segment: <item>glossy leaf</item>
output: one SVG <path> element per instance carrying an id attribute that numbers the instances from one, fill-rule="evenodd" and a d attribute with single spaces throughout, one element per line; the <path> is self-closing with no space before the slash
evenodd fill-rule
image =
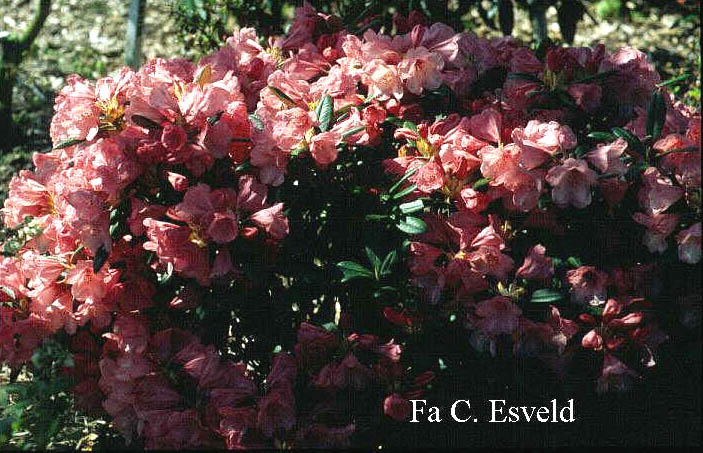
<path id="1" fill-rule="evenodd" d="M 553 303 L 557 302 L 563 298 L 561 293 L 551 289 L 541 289 L 533 292 L 530 302 L 533 303 Z"/>
<path id="2" fill-rule="evenodd" d="M 408 234 L 421 234 L 427 231 L 427 227 L 426 223 L 422 220 L 415 217 L 409 216 L 399 222 L 396 226 L 398 229 Z"/>
<path id="3" fill-rule="evenodd" d="M 325 95 L 321 100 L 319 106 L 319 110 L 318 117 L 319 127 L 322 132 L 328 131 L 330 127 L 334 111 L 334 103 L 332 99 L 329 95 Z"/>

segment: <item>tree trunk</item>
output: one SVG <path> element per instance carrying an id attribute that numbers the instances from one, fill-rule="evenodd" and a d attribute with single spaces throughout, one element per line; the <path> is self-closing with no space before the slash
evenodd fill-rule
<path id="1" fill-rule="evenodd" d="M 546 16 L 547 5 L 543 1 L 539 0 L 532 3 L 529 7 L 529 12 L 534 38 L 538 44 L 547 39 L 548 35 L 548 32 Z"/>
<path id="2" fill-rule="evenodd" d="M 142 35 L 144 19 L 144 13 L 146 0 L 131 0 L 129 11 L 125 48 L 125 64 L 133 69 L 137 70 L 141 64 L 142 56 Z"/>
<path id="3" fill-rule="evenodd" d="M 0 150 L 9 150 L 15 145 L 19 136 L 12 119 L 12 106 L 13 90 L 19 65 L 35 40 L 44 24 L 50 10 L 51 0 L 38 0 L 38 4 L 31 22 L 25 32 L 19 36 L 14 34 L 8 35 L 0 39 Z"/>
<path id="4" fill-rule="evenodd" d="M 14 64 L 9 60 L 6 47 L 3 42 L 0 57 L 0 150 L 9 150 L 16 141 L 16 133 L 12 118 L 12 99 L 15 76 Z"/>

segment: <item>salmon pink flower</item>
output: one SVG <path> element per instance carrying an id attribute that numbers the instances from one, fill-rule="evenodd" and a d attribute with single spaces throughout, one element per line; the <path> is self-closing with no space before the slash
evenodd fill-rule
<path id="1" fill-rule="evenodd" d="M 591 203 L 592 198 L 591 189 L 596 183 L 596 173 L 588 167 L 586 161 L 569 158 L 567 158 L 562 165 L 551 168 L 546 176 L 546 180 L 552 187 L 552 198 L 558 207 L 564 208 L 570 205 L 576 208 L 583 209 Z"/>
<path id="2" fill-rule="evenodd" d="M 487 337 L 494 338 L 499 335 L 510 334 L 517 328 L 518 323 L 518 319 L 522 314 L 522 310 L 518 307 L 507 297 L 498 296 L 481 302 L 476 305 L 475 314 L 480 318 L 476 321 L 476 325 Z"/>
<path id="3" fill-rule="evenodd" d="M 190 228 L 152 219 L 147 217 L 143 222 L 148 241 L 144 243 L 144 249 L 155 252 L 161 262 L 166 263 L 171 263 L 176 271 L 187 277 L 196 279 L 201 285 L 209 285 L 209 268 L 207 250 L 202 247 L 202 239 Z"/>
<path id="4" fill-rule="evenodd" d="M 628 389 L 631 379 L 640 377 L 637 373 L 628 367 L 621 361 L 611 354 L 605 354 L 604 358 L 603 367 L 597 383 L 597 389 L 599 393 L 613 390 L 616 391 L 624 391 Z"/>
<path id="5" fill-rule="evenodd" d="M 409 400 L 397 393 L 393 393 L 385 398 L 383 404 L 384 414 L 396 421 L 401 422 L 407 419 L 411 410 L 411 404 Z"/>
<path id="6" fill-rule="evenodd" d="M 572 295 L 572 300 L 577 303 L 599 304 L 605 302 L 606 296 L 606 288 L 608 281 L 608 275 L 592 266 L 581 266 L 576 269 L 567 271 L 566 276 L 567 281 L 571 287 Z"/>
<path id="7" fill-rule="evenodd" d="M 334 131 L 329 131 L 314 135 L 310 141 L 310 153 L 317 164 L 321 167 L 326 167 L 337 159 L 338 151 L 336 147 L 340 139 L 340 135 Z"/>
<path id="8" fill-rule="evenodd" d="M 643 237 L 643 242 L 647 247 L 651 253 L 663 253 L 668 248 L 667 239 L 675 229 L 678 219 L 678 214 L 658 214 L 648 215 L 638 212 L 633 215 L 633 220 L 647 228 Z"/>
<path id="9" fill-rule="evenodd" d="M 586 154 L 586 160 L 597 168 L 604 174 L 624 175 L 627 171 L 627 165 L 620 159 L 628 146 L 627 142 L 623 138 L 619 138 L 610 144 L 601 144 L 594 150 Z"/>
<path id="10" fill-rule="evenodd" d="M 544 123 L 534 120 L 529 122 L 525 128 L 516 128 L 512 133 L 512 140 L 521 148 L 521 161 L 528 170 L 533 169 L 541 165 L 556 153 L 563 152 L 575 148 L 577 144 L 575 136 L 569 126 L 561 125 L 554 121 Z"/>
<path id="11" fill-rule="evenodd" d="M 365 84 L 369 86 L 371 96 L 375 95 L 379 101 L 384 101 L 392 98 L 400 100 L 403 96 L 403 82 L 399 74 L 396 66 L 386 64 L 382 59 L 374 59 L 365 64 L 362 75 Z"/>
<path id="12" fill-rule="evenodd" d="M 687 229 L 680 231 L 676 237 L 678 245 L 678 254 L 680 261 L 689 264 L 697 264 L 701 258 L 701 222 L 698 222 Z"/>
<path id="13" fill-rule="evenodd" d="M 444 65 L 444 61 L 438 53 L 430 52 L 427 48 L 420 46 L 409 50 L 397 66 L 400 76 L 409 92 L 418 95 L 422 94 L 424 90 L 433 90 L 439 87 L 441 83 L 441 71 Z"/>
<path id="14" fill-rule="evenodd" d="M 545 256 L 545 248 L 542 244 L 537 244 L 530 249 L 521 267 L 516 272 L 516 276 L 527 279 L 545 281 L 551 278 L 554 272 L 551 258 Z"/>
<path id="15" fill-rule="evenodd" d="M 683 189 L 674 185 L 669 179 L 664 176 L 654 167 L 648 167 L 642 175 L 643 184 L 637 195 L 640 205 L 648 214 L 659 214 L 665 211 L 683 196 Z"/>
<path id="16" fill-rule="evenodd" d="M 275 240 L 280 240 L 287 236 L 289 231 L 288 219 L 285 216 L 283 212 L 283 203 L 279 203 L 268 208 L 260 210 L 252 214 L 249 218 L 249 220 L 259 227 L 261 228 Z"/>

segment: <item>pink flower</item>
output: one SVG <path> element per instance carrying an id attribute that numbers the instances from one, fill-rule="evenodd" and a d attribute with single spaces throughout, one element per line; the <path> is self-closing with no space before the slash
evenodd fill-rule
<path id="1" fill-rule="evenodd" d="M 411 177 L 410 180 L 417 185 L 417 189 L 427 194 L 431 193 L 440 189 L 444 186 L 445 174 L 443 167 L 438 161 L 438 159 L 432 159 L 424 165 L 420 167 L 416 174 Z"/>
<path id="2" fill-rule="evenodd" d="M 662 175 L 656 167 L 648 167 L 642 175 L 642 180 L 643 184 L 637 194 L 640 205 L 648 214 L 658 214 L 663 212 L 682 197 L 684 192 L 682 188 L 676 186 L 666 177 Z"/>
<path id="3" fill-rule="evenodd" d="M 604 92 L 618 104 L 631 105 L 642 105 L 649 97 L 654 89 L 656 84 L 660 82 L 660 78 L 652 63 L 645 54 L 633 48 L 627 47 L 619 50 L 615 53 L 604 58 L 600 64 L 599 73 L 611 70 L 619 71 L 615 76 L 608 77 L 605 81 Z"/>
<path id="4" fill-rule="evenodd" d="M 485 210 L 489 205 L 491 200 L 486 194 L 476 191 L 470 187 L 466 187 L 461 190 L 460 196 L 461 203 L 456 203 L 461 207 L 465 208 L 470 211 L 475 213 L 479 213 Z"/>
<path id="5" fill-rule="evenodd" d="M 602 195 L 605 200 L 610 206 L 614 206 L 620 203 L 624 198 L 629 188 L 629 182 L 617 178 L 606 178 L 599 180 L 598 184 Z"/>
<path id="6" fill-rule="evenodd" d="M 320 167 L 326 167 L 337 159 L 338 151 L 336 147 L 340 139 L 339 134 L 334 131 L 330 131 L 317 134 L 313 136 L 309 143 L 311 156 Z"/>
<path id="7" fill-rule="evenodd" d="M 280 240 L 284 238 L 288 235 L 289 229 L 288 221 L 283 212 L 283 203 L 279 203 L 268 208 L 260 210 L 252 214 L 249 218 L 249 220 L 259 227 L 261 228 L 275 240 Z"/>
<path id="8" fill-rule="evenodd" d="M 305 322 L 301 323 L 297 333 L 297 343 L 295 347 L 295 355 L 301 366 L 305 368 L 309 367 L 316 371 L 324 363 L 328 356 L 337 346 L 337 340 L 334 334 L 330 333 L 326 329 Z"/>
<path id="9" fill-rule="evenodd" d="M 500 252 L 499 248 L 492 246 L 482 246 L 467 255 L 467 259 L 471 265 L 472 269 L 482 275 L 489 275 L 500 280 L 505 280 L 512 269 L 514 264 L 512 258 Z"/>
<path id="10" fill-rule="evenodd" d="M 579 331 L 579 327 L 577 323 L 571 320 L 562 317 L 560 311 L 555 307 L 551 306 L 551 311 L 548 323 L 552 330 L 549 340 L 551 343 L 557 347 L 559 354 L 563 353 L 569 340 Z"/>
<path id="11" fill-rule="evenodd" d="M 156 219 L 162 216 L 166 213 L 167 208 L 160 205 L 150 205 L 138 198 L 132 198 L 131 203 L 131 213 L 127 221 L 131 233 L 136 236 L 140 236 L 144 234 L 145 230 L 143 223 L 145 219 L 150 218 Z"/>
<path id="12" fill-rule="evenodd" d="M 630 381 L 634 378 L 640 377 L 637 373 L 628 367 L 612 354 L 605 354 L 604 358 L 602 371 L 597 383 L 597 389 L 599 393 L 613 390 L 618 391 L 625 391 L 629 386 Z"/>
<path id="13" fill-rule="evenodd" d="M 207 249 L 202 246 L 202 238 L 198 238 L 197 233 L 186 227 L 152 219 L 147 217 L 143 222 L 148 240 L 143 246 L 145 250 L 154 251 L 161 262 L 172 264 L 177 272 L 182 273 L 184 277 L 194 278 L 202 285 L 209 285 L 209 267 Z"/>
<path id="14" fill-rule="evenodd" d="M 409 50 L 398 65 L 398 71 L 409 92 L 418 95 L 422 94 L 424 89 L 432 90 L 438 88 L 441 83 L 441 71 L 444 65 L 444 61 L 438 53 L 430 52 L 427 48 L 420 46 Z"/>
<path id="15" fill-rule="evenodd" d="M 484 334 L 490 338 L 494 338 L 499 335 L 504 334 L 510 334 L 517 328 L 518 320 L 523 311 L 518 307 L 507 297 L 498 296 L 478 303 L 474 313 L 480 318 L 476 321 L 476 325 Z"/>
<path id="16" fill-rule="evenodd" d="M 544 255 L 546 250 L 544 246 L 538 243 L 529 250 L 522 266 L 516 271 L 516 275 L 521 278 L 545 281 L 551 278 L 553 274 L 552 259 Z"/>
<path id="17" fill-rule="evenodd" d="M 176 152 L 180 151 L 185 145 L 187 141 L 187 136 L 183 127 L 175 125 L 169 123 L 164 126 L 161 136 L 161 144 L 166 150 Z"/>
<path id="18" fill-rule="evenodd" d="M 552 187 L 552 198 L 558 207 L 565 208 L 571 205 L 580 209 L 584 208 L 590 204 L 592 199 L 591 191 L 591 187 L 596 184 L 596 173 L 592 170 L 588 168 L 587 161 L 567 158 L 562 165 L 551 168 L 547 174 L 546 180 Z"/>
<path id="19" fill-rule="evenodd" d="M 350 388 L 360 390 L 366 387 L 370 380 L 372 373 L 370 369 L 359 362 L 353 353 L 349 353 L 335 368 L 331 376 L 332 383 L 337 389 Z"/>
<path id="20" fill-rule="evenodd" d="M 393 393 L 385 398 L 383 404 L 384 414 L 396 421 L 401 422 L 407 419 L 411 409 L 411 404 L 409 400 L 397 393 Z"/>
<path id="21" fill-rule="evenodd" d="M 524 129 L 520 128 L 516 128 L 512 133 L 512 139 L 520 148 L 522 152 L 521 157 L 521 161 L 526 169 L 533 169 L 541 165 L 549 159 L 554 154 L 575 148 L 577 144 L 575 136 L 569 126 L 561 125 L 556 122 L 542 123 L 536 120 L 531 120 Z"/>
<path id="22" fill-rule="evenodd" d="M 589 113 L 595 111 L 600 105 L 602 94 L 602 90 L 599 84 L 588 84 L 577 83 L 569 85 L 567 90 L 569 94 L 574 100 L 577 106 Z"/>
<path id="23" fill-rule="evenodd" d="M 13 177 L 9 185 L 9 194 L 4 203 L 4 207 L 2 211 L 4 223 L 10 228 L 16 228 L 28 215 L 37 218 L 51 214 L 55 211 L 55 206 L 52 195 L 49 191 L 36 177 L 32 172 L 25 170 L 21 170 L 18 175 Z"/>
<path id="24" fill-rule="evenodd" d="M 499 112 L 492 108 L 489 108 L 484 110 L 480 113 L 471 117 L 469 121 L 469 128 L 472 135 L 480 139 L 488 142 L 497 144 L 502 142 L 501 138 L 502 130 L 502 117 Z"/>
<path id="25" fill-rule="evenodd" d="M 178 173 L 168 171 L 166 174 L 166 178 L 175 191 L 182 192 L 186 191 L 189 185 L 188 178 L 185 176 Z"/>
<path id="26" fill-rule="evenodd" d="M 296 419 L 295 404 L 295 399 L 290 388 L 285 387 L 277 390 L 270 393 L 261 399 L 258 404 L 259 409 L 257 421 L 257 427 L 265 436 L 269 437 L 284 435 L 294 427 Z"/>
<path id="27" fill-rule="evenodd" d="M 625 174 L 628 169 L 627 165 L 620 159 L 627 148 L 628 144 L 624 139 L 620 138 L 609 144 L 601 144 L 594 150 L 586 154 L 586 160 L 597 168 L 604 174 L 612 174 L 620 176 Z"/>
<path id="28" fill-rule="evenodd" d="M 397 99 L 401 99 L 403 95 L 403 83 L 399 74 L 396 66 L 386 64 L 382 59 L 374 59 L 365 64 L 362 72 L 362 76 L 365 84 L 369 86 L 369 95 L 375 94 L 378 100 L 383 101 L 392 98 Z"/>
<path id="29" fill-rule="evenodd" d="M 490 179 L 492 184 L 497 185 L 503 184 L 507 181 L 510 174 L 515 171 L 519 164 L 520 150 L 515 144 L 510 144 L 503 147 L 494 147 L 489 145 L 480 150 L 478 154 L 482 161 L 480 169 L 484 177 Z"/>
<path id="30" fill-rule="evenodd" d="M 647 229 L 643 237 L 643 242 L 647 247 L 651 253 L 663 253 L 668 247 L 667 238 L 675 230 L 678 219 L 678 214 L 657 214 L 649 215 L 637 212 L 633 215 L 633 219 L 638 223 L 644 225 Z"/>
<path id="31" fill-rule="evenodd" d="M 701 258 L 701 222 L 698 222 L 687 229 L 682 231 L 677 234 L 676 238 L 678 245 L 678 254 L 680 261 L 689 264 L 697 264 Z"/>
<path id="32" fill-rule="evenodd" d="M 566 276 L 568 282 L 571 287 L 572 295 L 572 300 L 577 303 L 582 303 L 599 304 L 605 301 L 606 297 L 606 286 L 608 282 L 608 275 L 592 266 L 581 266 L 579 268 L 567 271 Z"/>
<path id="33" fill-rule="evenodd" d="M 204 183 L 189 187 L 181 203 L 173 207 L 167 212 L 172 219 L 188 222 L 192 228 L 204 234 L 205 238 L 211 239 L 218 244 L 223 244 L 233 241 L 238 236 L 238 219 L 235 211 L 236 197 L 233 191 L 229 189 L 222 189 L 212 190 Z"/>

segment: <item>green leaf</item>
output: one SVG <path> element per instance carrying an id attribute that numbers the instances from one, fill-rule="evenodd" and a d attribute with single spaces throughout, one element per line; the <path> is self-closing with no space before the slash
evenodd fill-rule
<path id="1" fill-rule="evenodd" d="M 355 107 L 353 104 L 348 104 L 333 112 L 332 121 L 333 123 L 345 119 L 349 114 L 352 108 Z M 318 109 L 320 106 L 321 105 L 318 105 Z M 317 109 L 316 110 L 316 115 L 317 113 Z"/>
<path id="2" fill-rule="evenodd" d="M 627 141 L 628 145 L 635 151 L 641 155 L 644 155 L 644 146 L 642 142 L 633 134 L 629 131 L 620 127 L 616 127 L 611 130 L 614 135 L 618 137 L 622 138 Z"/>
<path id="3" fill-rule="evenodd" d="M 62 149 L 81 143 L 85 141 L 85 139 L 69 138 L 70 139 L 63 140 L 58 143 L 53 149 L 58 150 L 58 149 Z"/>
<path id="4" fill-rule="evenodd" d="M 0 286 L 0 291 L 1 291 L 6 294 L 9 298 L 14 300 L 15 298 L 15 294 L 13 290 L 11 288 L 3 286 Z"/>
<path id="5" fill-rule="evenodd" d="M 657 87 L 663 87 L 675 84 L 683 81 L 686 80 L 692 76 L 692 74 L 688 73 L 686 73 L 667 80 L 658 84 L 657 83 Z"/>
<path id="6" fill-rule="evenodd" d="M 400 230 L 408 234 L 419 234 L 423 233 L 427 231 L 427 227 L 426 223 L 422 220 L 416 217 L 408 216 L 395 225 Z"/>
<path id="7" fill-rule="evenodd" d="M 646 127 L 646 134 L 650 136 L 655 140 L 660 136 L 666 119 L 666 106 L 664 98 L 662 94 L 659 90 L 655 90 L 652 96 L 647 114 Z"/>
<path id="8" fill-rule="evenodd" d="M 106 263 L 109 256 L 109 251 L 106 250 L 104 246 L 100 246 L 100 247 L 95 254 L 93 261 L 93 271 L 96 275 L 100 271 L 104 264 Z"/>
<path id="9" fill-rule="evenodd" d="M 418 129 L 416 124 L 412 122 L 408 121 L 404 121 L 402 124 L 402 127 L 405 128 L 409 129 L 415 132 L 418 132 Z"/>
<path id="10" fill-rule="evenodd" d="M 603 72 L 572 81 L 568 84 L 587 83 L 604 80 L 609 77 L 618 73 L 618 70 L 609 70 Z"/>
<path id="11" fill-rule="evenodd" d="M 392 194 L 392 193 L 400 187 L 406 180 L 415 174 L 419 170 L 420 166 L 407 170 L 403 176 L 392 186 L 391 187 L 388 192 Z"/>
<path id="12" fill-rule="evenodd" d="M 380 270 L 381 265 L 381 261 L 380 259 L 372 249 L 367 246 L 366 248 L 365 246 L 365 251 L 370 263 L 371 263 L 374 269 L 376 275 Z"/>
<path id="13" fill-rule="evenodd" d="M 394 199 L 399 199 L 404 197 L 412 193 L 417 189 L 417 184 L 413 184 L 409 186 L 398 192 L 391 197 Z"/>
<path id="14" fill-rule="evenodd" d="M 302 154 L 306 152 L 308 150 L 301 148 L 294 148 L 296 149 L 292 149 L 290 152 L 291 157 L 297 157 Z"/>
<path id="15" fill-rule="evenodd" d="M 374 278 L 374 273 L 370 270 L 359 264 L 355 262 L 349 261 L 343 261 L 338 263 L 337 262 L 337 266 L 343 273 L 343 277 L 341 281 L 343 283 L 356 278 Z"/>
<path id="16" fill-rule="evenodd" d="M 573 109 L 576 109 L 576 105 L 573 99 L 569 93 L 565 91 L 561 90 L 559 90 L 554 92 L 554 93 L 559 101 L 566 106 Z"/>
<path id="17" fill-rule="evenodd" d="M 490 182 L 490 179 L 486 178 L 482 178 L 478 180 L 473 184 L 472 189 L 479 192 L 482 192 L 487 190 Z"/>
<path id="18" fill-rule="evenodd" d="M 218 122 L 221 118 L 224 112 L 222 111 L 219 112 L 212 116 L 207 119 L 208 124 L 211 126 Z"/>
<path id="19" fill-rule="evenodd" d="M 158 130 L 162 128 L 160 124 L 153 120 L 141 115 L 135 114 L 131 116 L 131 121 L 137 125 L 144 128 L 154 130 Z"/>
<path id="20" fill-rule="evenodd" d="M 519 72 L 512 72 L 507 74 L 507 79 L 520 80 L 528 81 L 542 85 L 543 81 L 536 76 L 532 74 Z"/>
<path id="21" fill-rule="evenodd" d="M 329 332 L 333 332 L 338 331 L 338 326 L 333 322 L 327 322 L 329 323 L 322 324 L 322 327 Z"/>
<path id="22" fill-rule="evenodd" d="M 424 203 L 422 199 L 417 199 L 410 202 L 402 203 L 399 207 L 403 214 L 411 214 L 415 213 L 424 209 Z"/>
<path id="23" fill-rule="evenodd" d="M 588 138 L 596 140 L 599 140 L 611 142 L 615 140 L 616 140 L 616 136 L 610 133 L 606 132 L 599 132 L 595 131 L 597 132 L 592 132 L 587 135 Z"/>
<path id="24" fill-rule="evenodd" d="M 174 268 L 172 264 L 167 262 L 166 271 L 160 274 L 157 274 L 157 282 L 162 285 L 164 285 L 168 284 L 171 280 L 173 276 L 173 272 Z"/>
<path id="25" fill-rule="evenodd" d="M 579 258 L 572 256 L 568 258 L 567 257 L 566 264 L 573 268 L 577 268 L 582 266 L 582 262 Z"/>
<path id="26" fill-rule="evenodd" d="M 350 136 L 357 134 L 357 133 L 365 130 L 367 128 L 364 126 L 359 126 L 348 130 L 341 134 L 341 139 L 345 139 Z"/>
<path id="27" fill-rule="evenodd" d="M 289 107 L 295 107 L 298 105 L 290 97 L 279 89 L 275 87 L 271 86 L 268 86 L 269 90 L 270 90 L 285 104 Z"/>
<path id="28" fill-rule="evenodd" d="M 380 269 L 380 274 L 383 275 L 390 273 L 390 270 L 395 263 L 397 259 L 397 254 L 396 250 L 392 250 L 392 251 L 388 253 L 384 259 Z"/>
<path id="29" fill-rule="evenodd" d="M 248 116 L 250 121 L 256 130 L 261 131 L 264 129 L 264 124 L 260 118 L 254 113 L 252 113 Z"/>
<path id="30" fill-rule="evenodd" d="M 245 171 L 253 167 L 249 160 L 246 161 L 236 167 L 234 171 L 237 173 Z"/>
<path id="31" fill-rule="evenodd" d="M 530 302 L 533 303 L 553 303 L 558 301 L 563 298 L 562 294 L 558 292 L 551 289 L 541 289 L 533 292 Z"/>
<path id="32" fill-rule="evenodd" d="M 119 222 L 115 222 L 117 223 L 112 223 L 109 228 L 109 233 L 111 238 L 116 239 L 117 239 L 122 229 L 122 224 Z"/>
<path id="33" fill-rule="evenodd" d="M 319 109 L 318 116 L 319 127 L 322 132 L 328 131 L 330 127 L 334 111 L 334 103 L 332 99 L 329 95 L 325 95 L 321 100 L 318 109 Z"/>
<path id="34" fill-rule="evenodd" d="M 581 158 L 586 154 L 587 150 L 585 146 L 583 145 L 579 145 L 574 149 L 573 153 L 577 158 Z"/>

